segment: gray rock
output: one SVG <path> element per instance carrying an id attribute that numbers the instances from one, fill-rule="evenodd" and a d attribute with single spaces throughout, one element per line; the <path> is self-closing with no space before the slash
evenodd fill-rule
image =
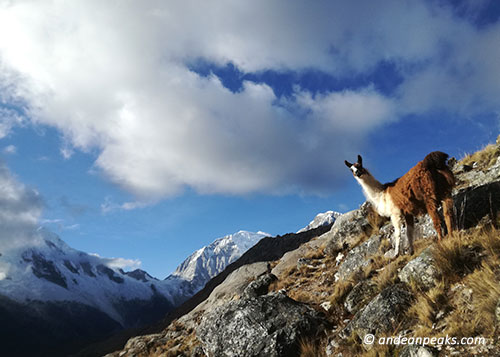
<path id="1" fill-rule="evenodd" d="M 457 213 L 457 218 L 458 228 L 465 229 L 476 226 L 484 217 L 488 217 L 493 222 L 495 222 L 497 214 L 500 209 L 500 180 L 475 187 L 470 187 L 459 192 L 454 197 L 455 209 Z"/>
<path id="2" fill-rule="evenodd" d="M 432 220 L 428 214 L 426 214 L 416 218 L 415 223 L 415 240 L 424 239 L 431 237 L 437 236 L 437 233 L 434 227 L 434 225 Z"/>
<path id="3" fill-rule="evenodd" d="M 297 269 L 301 269 L 302 267 L 306 267 L 311 266 L 312 262 L 312 259 L 304 258 L 302 257 L 297 260 Z"/>
<path id="4" fill-rule="evenodd" d="M 245 265 L 234 271 L 220 284 L 213 290 L 209 297 L 202 302 L 194 309 L 186 315 L 186 321 L 194 320 L 194 316 L 198 313 L 209 310 L 224 303 L 242 295 L 244 291 L 248 286 L 248 282 L 256 279 L 267 272 L 268 270 L 267 262 L 259 262 L 256 263 Z"/>
<path id="5" fill-rule="evenodd" d="M 456 178 L 457 178 L 459 182 L 466 183 L 466 187 L 473 188 L 480 186 L 496 181 L 500 180 L 500 156 L 494 165 L 493 165 L 486 170 L 480 170 L 475 168 L 469 169 L 465 167 L 459 168 L 460 171 L 456 174 Z"/>
<path id="6" fill-rule="evenodd" d="M 373 334 L 376 336 L 382 333 L 393 330 L 400 321 L 403 316 L 405 311 L 409 308 L 412 298 L 412 294 L 405 289 L 403 284 L 396 284 L 388 287 L 380 293 L 363 309 L 358 312 L 341 333 L 341 336 L 345 338 L 354 333 L 362 340 L 366 334 Z"/>
<path id="7" fill-rule="evenodd" d="M 255 280 L 248 284 L 243 293 L 243 298 L 250 298 L 259 296 L 267 294 L 268 292 L 269 285 L 278 278 L 273 274 L 269 273 L 263 275 L 259 277 Z"/>
<path id="8" fill-rule="evenodd" d="M 191 355 L 191 357 L 202 357 L 206 356 L 204 352 L 202 347 L 201 346 L 197 346 L 192 350 Z"/>
<path id="9" fill-rule="evenodd" d="M 360 245 L 356 247 L 348 252 L 346 257 L 339 267 L 336 278 L 341 279 L 345 279 L 349 277 L 354 273 L 367 266 L 370 264 L 370 257 L 376 254 L 381 243 L 381 235 L 375 235 Z"/>
<path id="10" fill-rule="evenodd" d="M 425 346 L 413 345 L 409 345 L 404 347 L 398 355 L 400 357 L 433 357 L 438 355 L 434 350 L 430 348 Z"/>
<path id="11" fill-rule="evenodd" d="M 499 300 L 496 306 L 495 313 L 497 326 L 500 328 L 500 300 Z"/>
<path id="12" fill-rule="evenodd" d="M 357 242 L 360 235 L 370 231 L 371 227 L 366 217 L 368 213 L 369 207 L 369 203 L 364 203 L 359 209 L 348 212 L 337 218 L 330 231 L 324 234 L 327 236 L 327 244 L 324 252 L 331 255 L 336 255 L 337 252 L 343 249 L 347 249 L 352 246 L 353 243 Z"/>
<path id="13" fill-rule="evenodd" d="M 437 282 L 439 275 L 439 273 L 434 264 L 434 260 L 432 254 L 432 245 L 423 251 L 420 255 L 406 264 L 401 270 L 398 275 L 400 280 L 406 283 L 410 283 L 412 280 L 420 286 L 421 288 L 426 289 L 432 288 Z"/>
<path id="14" fill-rule="evenodd" d="M 197 337 L 201 341 L 204 351 L 210 356 L 238 356 L 242 357 L 255 356 L 298 356 L 297 344 L 300 338 L 311 335 L 324 328 L 325 321 L 322 315 L 307 305 L 295 301 L 280 293 L 272 293 L 267 295 L 230 302 L 218 307 L 205 315 L 196 331 Z"/>
<path id="15" fill-rule="evenodd" d="M 364 280 L 355 285 L 348 295 L 347 295 L 345 300 L 344 305 L 347 311 L 354 314 L 364 307 L 365 303 L 371 299 L 375 295 L 376 289 L 376 284 L 369 280 Z"/>

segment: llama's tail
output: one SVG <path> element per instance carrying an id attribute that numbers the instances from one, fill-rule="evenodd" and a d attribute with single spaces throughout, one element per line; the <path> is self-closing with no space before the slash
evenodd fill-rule
<path id="1" fill-rule="evenodd" d="M 455 180 L 454 176 L 452 172 L 449 168 L 447 164 L 447 159 L 449 156 L 448 154 L 438 151 L 434 151 L 427 155 L 424 159 L 422 163 L 425 168 L 432 172 L 436 172 L 440 174 L 445 180 L 447 184 L 451 189 L 455 184 Z"/>

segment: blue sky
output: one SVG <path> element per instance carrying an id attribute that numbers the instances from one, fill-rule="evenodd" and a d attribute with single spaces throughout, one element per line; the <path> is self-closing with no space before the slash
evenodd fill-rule
<path id="1" fill-rule="evenodd" d="M 303 1 L 203 2 L 187 1 L 181 3 L 76 1 L 69 4 L 57 1 L 0 3 L 0 148 L 4 163 L 19 182 L 39 192 L 45 205 L 38 221 L 56 232 L 72 247 L 104 256 L 129 258 L 129 268 L 140 267 L 163 279 L 190 253 L 218 237 L 243 229 L 281 235 L 302 228 L 318 213 L 328 210 L 346 211 L 357 207 L 365 199 L 343 163 L 361 153 L 367 166 L 380 181 L 388 181 L 403 174 L 430 151 L 441 150 L 459 158 L 495 140 L 500 128 L 500 23 L 500 6 L 494 1 L 366 1 L 309 2 Z"/>

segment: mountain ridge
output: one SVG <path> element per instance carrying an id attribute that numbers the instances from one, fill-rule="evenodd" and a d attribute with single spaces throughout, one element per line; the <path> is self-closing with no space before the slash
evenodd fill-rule
<path id="1" fill-rule="evenodd" d="M 266 235 L 262 232 L 255 233 L 242 231 L 219 238 L 199 251 L 208 251 L 205 261 L 185 259 L 184 266 L 194 263 L 197 267 L 189 281 L 181 274 L 161 280 L 153 277 L 144 270 L 138 269 L 127 272 L 113 264 L 113 260 L 73 249 L 56 234 L 44 228 L 37 228 L 26 244 L 4 249 L 0 254 L 0 314 L 4 323 L 20 328 L 25 336 L 31 325 L 40 330 L 40 334 L 46 338 L 35 339 L 39 345 L 24 344 L 27 349 L 30 345 L 39 353 L 54 356 L 58 353 L 52 349 L 52 345 L 68 346 L 60 349 L 63 356 L 71 349 L 71 345 L 82 346 L 96 340 L 125 328 L 136 328 L 153 323 L 201 289 L 208 280 L 244 253 L 246 249 Z M 17 339 L 16 331 L 8 330 L 0 339 L 5 344 L 16 350 L 16 355 L 32 355 L 33 351 L 16 349 L 24 345 Z M 53 319 L 48 311 L 57 311 L 58 320 Z M 89 322 L 82 326 L 81 321 L 87 314 Z M 182 273 L 182 262 L 177 271 Z M 92 320 L 98 325 L 93 327 Z M 208 266 L 212 269 L 204 271 Z"/>

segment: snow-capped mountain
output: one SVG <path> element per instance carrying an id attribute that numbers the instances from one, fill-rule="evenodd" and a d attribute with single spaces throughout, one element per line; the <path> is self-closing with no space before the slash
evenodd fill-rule
<path id="1" fill-rule="evenodd" d="M 166 282 L 158 280 L 139 270 L 127 273 L 120 269 L 110 267 L 110 260 L 76 250 L 70 247 L 55 234 L 45 229 L 39 229 L 30 245 L 16 248 L 3 253 L 0 257 L 0 294 L 19 303 L 26 303 L 30 301 L 47 302 L 73 302 L 92 307 L 104 313 L 123 327 L 135 326 L 149 321 L 135 318 L 131 319 L 123 305 L 130 301 L 141 302 L 145 304 L 153 300 L 161 301 L 164 312 L 171 308 L 171 290 Z"/>
<path id="2" fill-rule="evenodd" d="M 196 251 L 177 267 L 177 270 L 164 280 L 177 288 L 175 289 L 174 304 L 185 300 L 203 288 L 206 283 L 225 269 L 230 264 L 236 260 L 244 253 L 261 239 L 270 235 L 260 231 L 256 233 L 245 231 L 239 231 L 239 232 L 216 239 L 214 242 Z"/>
<path id="3" fill-rule="evenodd" d="M 0 342 L 18 355 L 25 355 L 21 341 L 28 335 L 36 350 L 45 346 L 78 344 L 78 341 L 90 341 L 126 327 L 140 326 L 160 319 L 170 310 L 190 297 L 203 287 L 206 282 L 223 270 L 267 234 L 241 231 L 218 239 L 195 252 L 178 267 L 176 271 L 165 280 L 158 280 L 139 268 L 128 273 L 116 267 L 113 260 L 82 252 L 70 247 L 55 234 L 45 229 L 39 229 L 30 234 L 30 239 L 24 244 L 4 248 L 0 253 L 0 320 L 10 329 L 3 331 L 0 325 Z"/>
<path id="4" fill-rule="evenodd" d="M 164 280 L 158 280 L 139 268 L 129 273 L 113 267 L 112 260 L 78 251 L 70 247 L 55 234 L 45 229 L 39 229 L 29 246 L 23 246 L 0 254 L 0 294 L 17 302 L 24 303 L 29 301 L 52 302 L 71 301 L 92 307 L 104 313 L 125 328 L 147 322 L 140 319 L 131 321 L 122 305 L 132 301 L 146 303 L 152 300 L 162 303 L 162 309 L 156 312 L 161 314 L 193 295 L 204 286 L 206 282 L 219 273 L 267 234 L 262 232 L 254 233 L 242 231 L 217 239 L 212 243 L 196 251 L 179 266 L 174 273 Z"/>
<path id="5" fill-rule="evenodd" d="M 319 213 L 307 226 L 301 229 L 296 233 L 299 233 L 304 232 L 318 227 L 321 226 L 329 224 L 336 222 L 335 221 L 342 213 L 337 212 L 333 211 L 328 211 L 323 213 Z"/>

